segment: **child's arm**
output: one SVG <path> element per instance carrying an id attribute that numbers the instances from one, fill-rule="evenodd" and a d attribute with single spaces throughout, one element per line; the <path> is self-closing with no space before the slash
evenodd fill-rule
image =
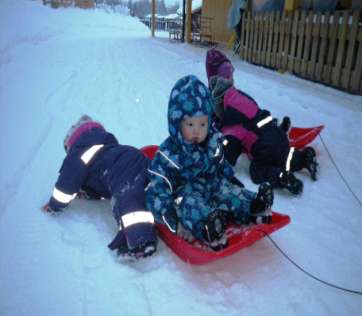
<path id="1" fill-rule="evenodd" d="M 59 174 L 57 181 L 53 190 L 53 193 L 48 203 L 42 207 L 43 211 L 49 212 L 51 213 L 55 212 L 59 212 L 69 205 L 71 201 L 75 198 L 83 183 L 86 172 L 86 164 L 78 157 L 74 155 L 68 155 L 64 160 L 61 168 Z"/>
<path id="2" fill-rule="evenodd" d="M 168 162 L 164 161 L 162 156 L 158 153 L 153 160 L 148 172 L 150 182 L 146 190 L 146 202 L 148 209 L 152 211 L 157 221 L 164 224 L 174 233 L 176 233 L 177 225 L 177 216 L 174 207 L 173 193 L 174 189 L 173 184 L 174 182 L 171 170 L 172 166 L 168 167 Z"/>

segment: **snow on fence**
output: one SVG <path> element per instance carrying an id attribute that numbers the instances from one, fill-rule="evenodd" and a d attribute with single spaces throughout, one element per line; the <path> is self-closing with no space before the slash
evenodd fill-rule
<path id="1" fill-rule="evenodd" d="M 240 57 L 246 61 L 282 71 L 288 71 L 306 79 L 326 84 L 353 93 L 362 94 L 362 26 L 360 12 L 340 11 L 325 14 L 308 11 L 295 11 L 290 13 L 286 12 L 268 12 L 253 14 L 249 12 L 245 12 L 243 17 L 240 50 Z"/>

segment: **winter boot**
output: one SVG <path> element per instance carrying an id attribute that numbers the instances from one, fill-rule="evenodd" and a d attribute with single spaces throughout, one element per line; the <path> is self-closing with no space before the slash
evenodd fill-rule
<path id="1" fill-rule="evenodd" d="M 144 258 L 152 255 L 156 250 L 156 242 L 147 242 L 147 243 L 137 246 L 137 247 L 130 250 L 128 250 L 128 255 L 136 259 Z"/>
<path id="2" fill-rule="evenodd" d="M 257 195 L 251 204 L 250 217 L 251 222 L 256 224 L 267 223 L 267 224 L 271 223 L 272 217 L 271 207 L 273 203 L 274 196 L 272 187 L 270 183 L 264 181 L 259 187 Z"/>
<path id="3" fill-rule="evenodd" d="M 281 187 L 286 189 L 295 195 L 301 194 L 303 191 L 303 182 L 294 176 L 294 174 L 290 172 L 284 171 L 280 174 L 279 178 L 279 182 Z"/>
<path id="4" fill-rule="evenodd" d="M 316 155 L 315 150 L 311 147 L 307 147 L 303 150 L 304 158 L 304 167 L 308 170 L 313 181 L 316 181 L 317 179 L 317 175 L 319 170 L 319 166 L 316 160 Z"/>
<path id="5" fill-rule="evenodd" d="M 157 245 L 157 239 L 151 240 L 146 240 L 142 243 L 138 243 L 134 248 L 130 248 L 129 244 L 123 230 L 120 230 L 117 234 L 113 240 L 108 246 L 112 250 L 117 250 L 117 254 L 119 257 L 123 257 L 129 260 L 135 260 L 142 258 L 147 257 L 151 255 L 156 251 Z"/>
<path id="6" fill-rule="evenodd" d="M 203 228 L 203 237 L 206 244 L 212 249 L 216 251 L 222 250 L 222 249 L 226 248 L 228 244 L 225 232 L 227 225 L 227 219 L 224 212 L 216 210 L 214 212 L 210 213 L 207 219 Z"/>

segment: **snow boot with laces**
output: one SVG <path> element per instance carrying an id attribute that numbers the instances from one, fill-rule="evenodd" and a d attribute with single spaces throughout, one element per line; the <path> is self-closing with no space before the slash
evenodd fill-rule
<path id="1" fill-rule="evenodd" d="M 284 171 L 280 173 L 279 179 L 279 183 L 281 187 L 286 189 L 295 195 L 301 194 L 303 191 L 303 182 L 294 176 L 294 174 L 290 172 Z"/>
<path id="2" fill-rule="evenodd" d="M 303 150 L 304 158 L 304 165 L 307 170 L 308 170 L 313 181 L 316 181 L 319 169 L 319 166 L 316 160 L 316 155 L 315 150 L 311 147 L 307 147 Z"/>
<path id="3" fill-rule="evenodd" d="M 215 212 L 210 213 L 207 219 L 203 228 L 203 237 L 205 244 L 213 250 L 216 251 L 222 250 L 228 246 L 228 241 L 225 232 L 227 225 L 227 218 L 225 212 L 217 210 L 213 211 Z"/>
<path id="4" fill-rule="evenodd" d="M 273 190 L 271 184 L 267 182 L 263 182 L 259 187 L 258 192 L 255 198 L 251 204 L 250 217 L 250 221 L 256 224 L 266 223 L 269 224 L 272 220 L 272 216 L 271 207 L 273 203 L 274 197 Z"/>

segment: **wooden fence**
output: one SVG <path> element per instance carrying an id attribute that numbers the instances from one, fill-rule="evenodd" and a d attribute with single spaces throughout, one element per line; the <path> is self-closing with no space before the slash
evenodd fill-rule
<path id="1" fill-rule="evenodd" d="M 170 19 L 168 19 L 156 17 L 155 25 L 155 29 L 158 31 L 168 31 L 177 28 L 181 28 L 181 26 L 182 22 L 180 18 Z M 148 27 L 150 28 L 151 26 L 151 18 L 147 17 L 138 19 Z"/>
<path id="2" fill-rule="evenodd" d="M 242 27 L 240 51 L 241 58 L 253 63 L 282 71 L 288 71 L 306 79 L 323 83 L 356 94 L 362 94 L 362 24 L 360 20 L 360 12 L 340 11 L 325 14 L 308 11 L 295 11 L 291 13 L 272 12 L 253 14 L 249 12 L 244 13 Z"/>

